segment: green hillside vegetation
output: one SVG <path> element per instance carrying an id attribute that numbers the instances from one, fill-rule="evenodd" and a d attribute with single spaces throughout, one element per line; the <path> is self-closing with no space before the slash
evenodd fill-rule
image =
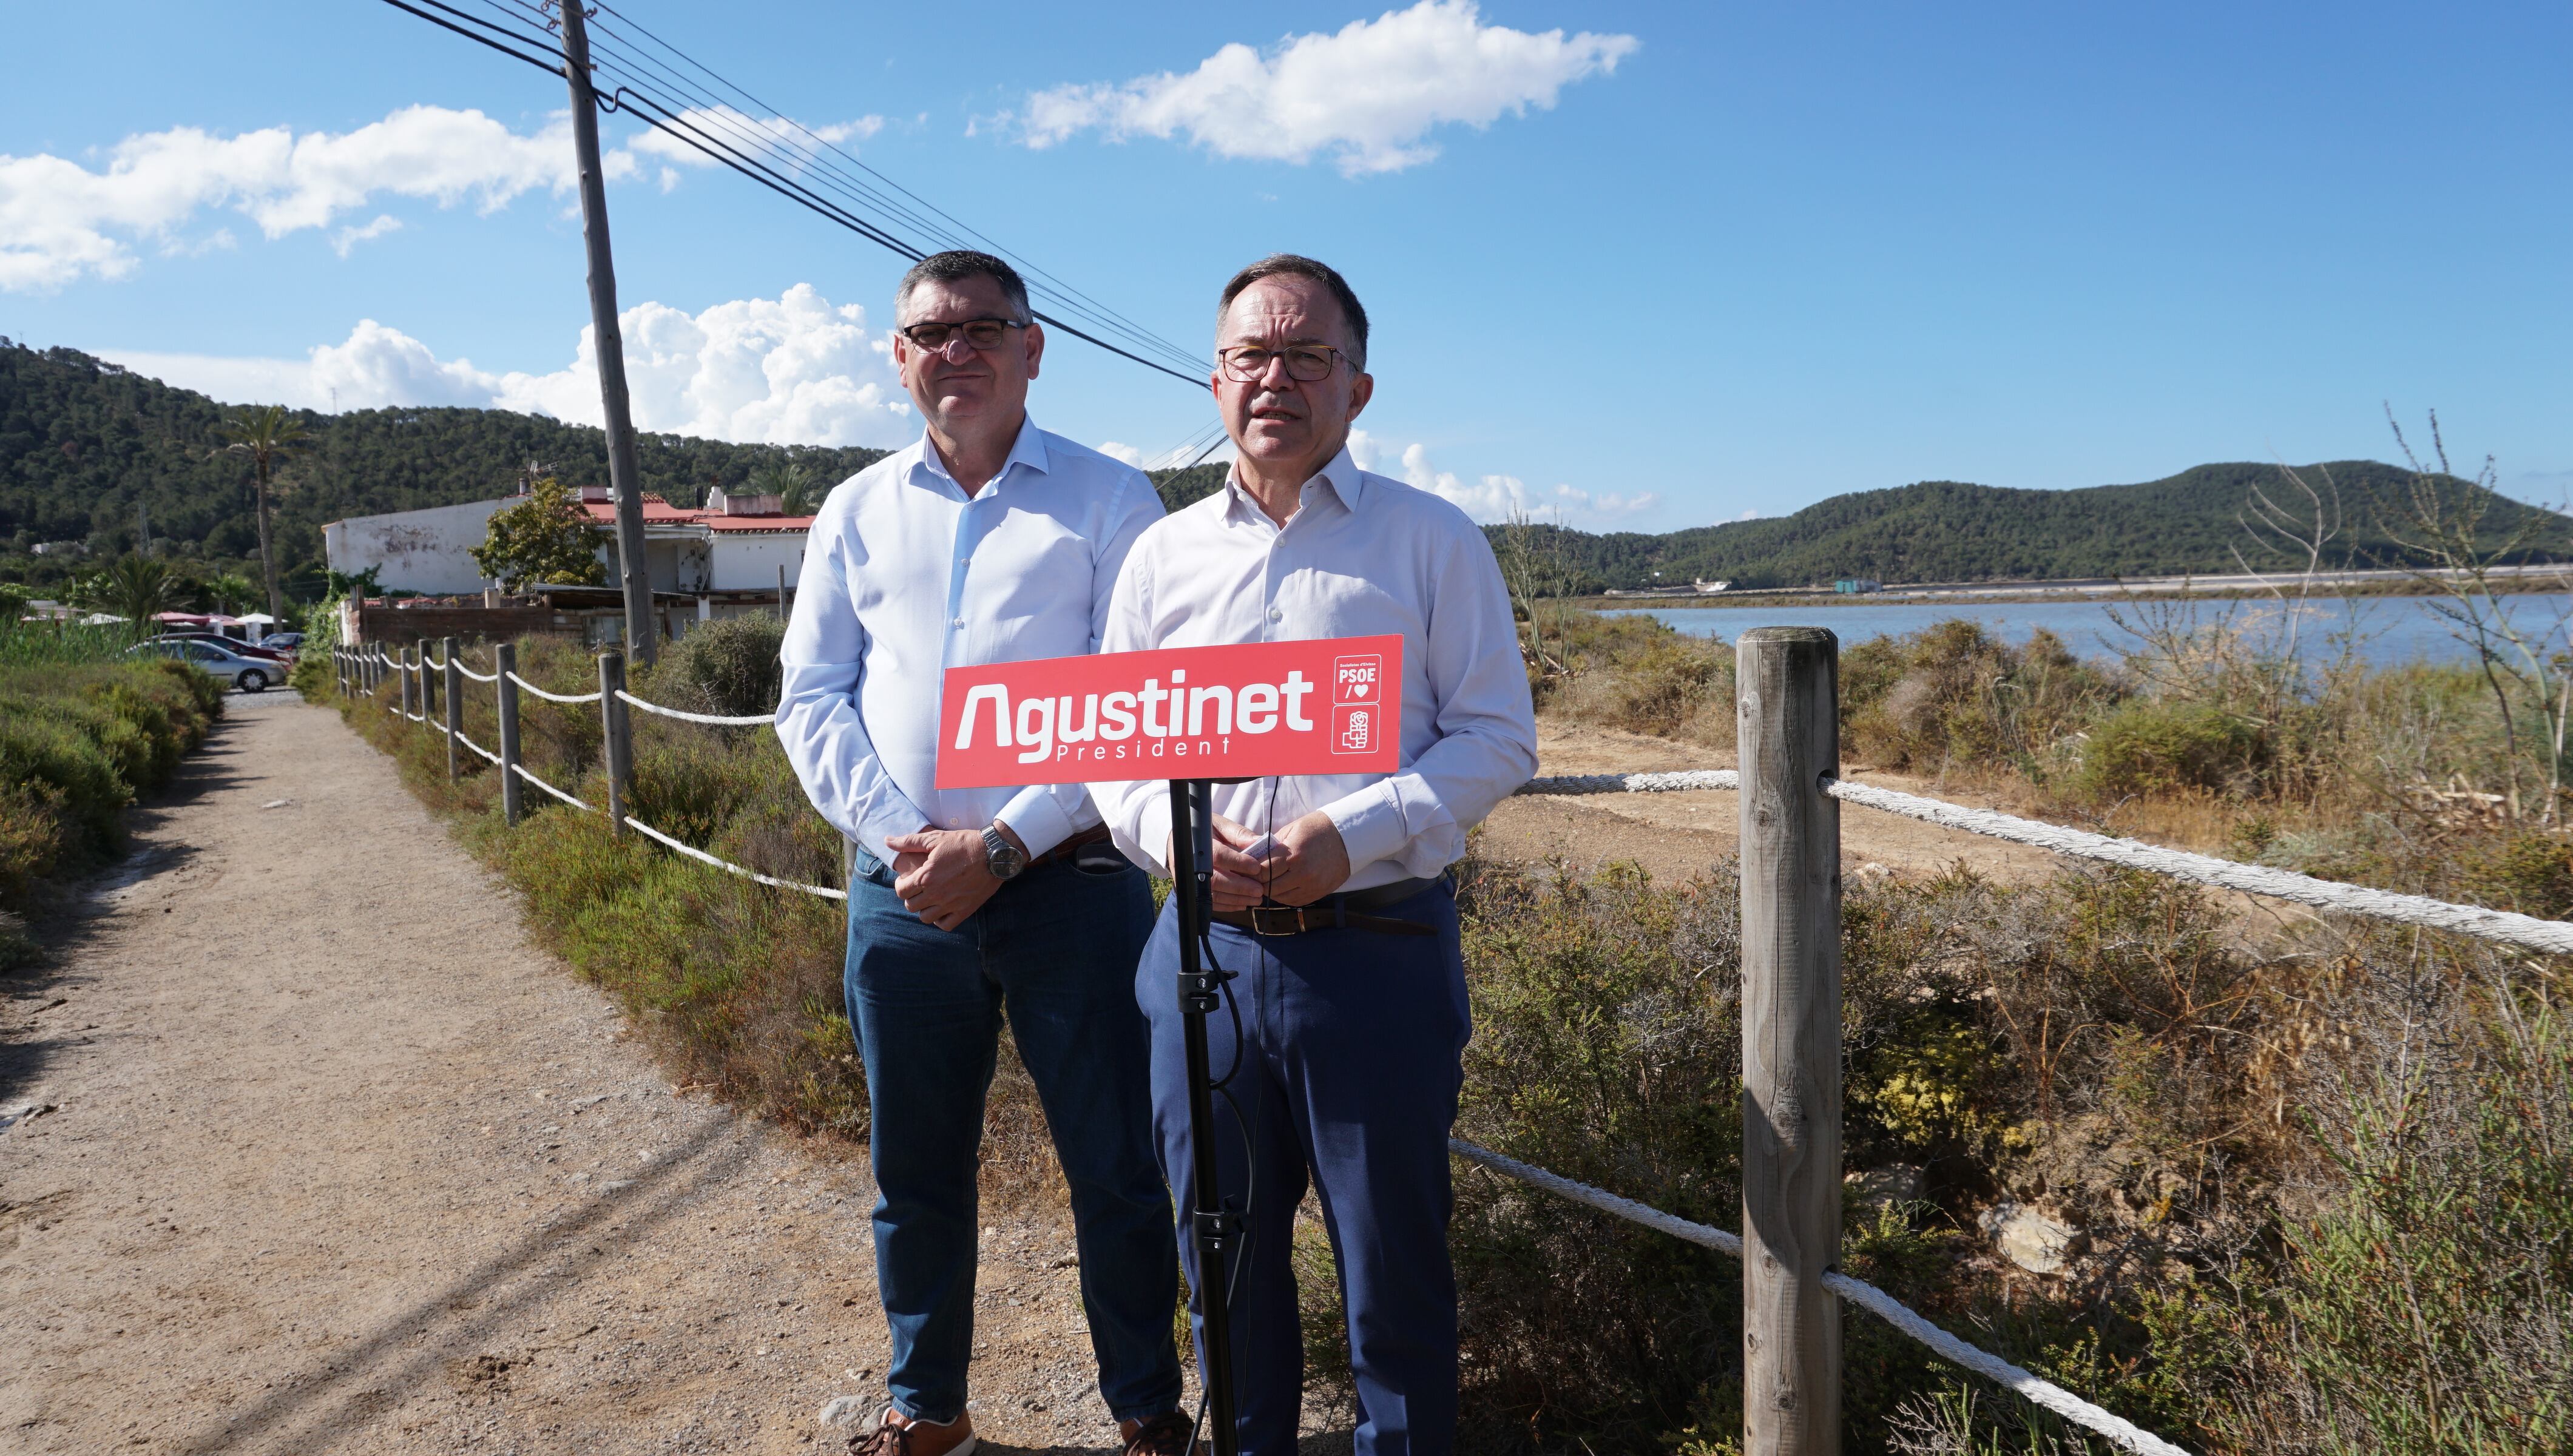
<path id="1" fill-rule="evenodd" d="M 1534 550 L 1559 560 L 1579 591 L 1660 584 L 1681 585 L 1694 578 L 1731 580 L 1737 588 L 1823 585 L 1847 576 L 1903 583 L 2232 573 L 2240 569 L 2230 551 L 2239 545 L 2264 570 L 2278 563 L 2253 557 L 2241 517 L 2256 485 L 2281 500 L 2295 498 L 2278 465 L 2215 462 L 2147 483 L 2063 490 L 2014 489 L 1942 480 L 1836 496 L 1789 515 L 1651 535 L 1631 532 L 1596 534 L 1539 525 L 1529 531 Z M 2421 563 L 2396 537 L 2410 534 L 2412 471 L 2359 459 L 2293 467 L 2320 490 L 2325 475 L 2336 486 L 2342 529 L 2325 553 L 2332 566 L 2397 566 Z M 2512 559 L 2556 559 L 2573 554 L 2573 519 L 2505 499 L 2493 499 L 2482 523 L 2484 544 L 2495 549 L 2526 527 L 2530 541 Z M 2452 503 L 2473 487 L 2464 480 L 2441 476 L 2436 487 Z"/>
<path id="2" fill-rule="evenodd" d="M 257 537 L 251 468 L 241 456 L 224 453 L 216 430 L 228 406 L 68 349 L 34 350 L 0 339 L 0 575 L 45 584 L 75 565 L 23 554 L 36 541 L 85 540 L 98 558 L 131 550 L 146 522 L 156 548 L 205 575 L 256 561 Z M 308 599 L 321 594 L 322 524 L 344 517 L 494 498 L 515 488 L 527 461 L 540 461 L 568 485 L 605 483 L 604 432 L 544 416 L 489 409 L 426 407 L 293 414 L 314 436 L 313 446 L 282 469 L 277 504 L 280 563 L 293 595 Z M 791 460 L 834 483 L 886 453 L 877 449 L 754 445 L 647 432 L 637 438 L 644 487 L 678 503 L 696 503 L 709 485 L 739 486 L 757 466 Z"/>
<path id="3" fill-rule="evenodd" d="M 1545 589 L 1570 594 L 1719 578 L 1750 588 L 1818 585 L 1853 575 L 1892 583 L 2229 573 L 2253 487 L 2282 488 L 2278 466 L 2219 462 L 2143 484 L 2043 491 L 1938 481 L 1836 496 L 1787 516 L 1651 534 L 1585 532 L 1547 525 L 1491 528 L 1497 547 L 1542 560 Z M 257 555 L 251 468 L 215 434 L 228 406 L 68 349 L 35 350 L 0 339 L 0 577 L 47 589 L 75 564 L 24 554 L 37 541 L 81 540 L 100 558 L 130 550 L 143 530 L 194 579 L 245 568 Z M 515 487 L 527 462 L 540 461 L 569 486 L 605 482 L 603 432 L 544 416 L 489 409 L 426 407 L 295 413 L 315 443 L 283 468 L 277 497 L 279 552 L 291 596 L 321 595 L 321 525 L 336 518 L 487 499 Z M 873 448 L 741 444 L 648 432 L 637 439 L 645 487 L 677 503 L 696 503 L 709 486 L 738 487 L 760 467 L 798 462 L 817 480 L 834 483 L 884 455 Z M 2336 484 L 2343 528 L 2327 554 L 2331 565 L 2412 565 L 2397 537 L 2410 513 L 2411 471 L 2369 460 L 2298 467 L 2308 480 Z M 2573 520 L 2497 498 L 2482 522 L 2488 547 L 2522 535 L 2521 558 L 2573 557 Z M 1221 487 L 1227 464 L 1151 472 L 1169 507 L 1179 508 Z M 2442 476 L 2438 488 L 2459 499 L 2470 485 Z"/>

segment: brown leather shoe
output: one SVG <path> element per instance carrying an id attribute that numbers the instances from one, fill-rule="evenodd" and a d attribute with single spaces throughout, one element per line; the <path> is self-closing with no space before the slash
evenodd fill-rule
<path id="1" fill-rule="evenodd" d="M 1125 1436 L 1125 1456 L 1192 1456 L 1195 1425 L 1184 1413 L 1174 1411 L 1148 1418 L 1136 1424 L 1131 1432 Z"/>
<path id="2" fill-rule="evenodd" d="M 854 1456 L 971 1456 L 979 1443 L 972 1429 L 970 1415 L 961 1414 L 954 1423 L 938 1424 L 923 1422 L 899 1423 L 891 1405 L 882 1410 L 874 1427 L 850 1438 L 848 1449 Z"/>

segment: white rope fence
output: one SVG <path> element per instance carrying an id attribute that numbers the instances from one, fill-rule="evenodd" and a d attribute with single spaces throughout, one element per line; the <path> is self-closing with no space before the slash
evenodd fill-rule
<path id="1" fill-rule="evenodd" d="M 510 681 L 520 688 L 544 700 L 561 704 L 577 705 L 598 702 L 601 698 L 601 693 L 594 691 L 584 694 L 559 694 L 548 691 L 530 682 L 515 672 L 507 674 Z"/>
<path id="2" fill-rule="evenodd" d="M 480 683 L 491 683 L 496 682 L 497 673 L 479 673 L 463 665 L 459 662 L 456 670 L 464 677 Z"/>
<path id="3" fill-rule="evenodd" d="M 1823 1275 L 1823 1287 L 1874 1314 L 1949 1361 L 1987 1377 L 2033 1402 L 2142 1456 L 2188 1456 L 2187 1452 L 2018 1366 L 1966 1342 L 1934 1324 L 1872 1284 L 1833 1270 Z M 1500 1154 L 1462 1139 L 1450 1137 L 1450 1152 L 1517 1180 L 1677 1238 L 1741 1257 L 1743 1244 L 1737 1234 L 1681 1218 Z"/>
<path id="4" fill-rule="evenodd" d="M 545 781 L 521 765 L 510 765 L 521 780 L 568 804 L 587 812 L 597 812 L 591 805 Z"/>
<path id="5" fill-rule="evenodd" d="M 499 755 L 482 748 L 459 729 L 454 734 L 455 739 L 463 746 L 493 764 L 498 764 L 502 762 Z"/>
<path id="6" fill-rule="evenodd" d="M 767 886 L 798 891 L 821 898 L 846 901 L 847 892 L 780 879 L 755 872 L 684 844 L 631 816 L 624 818 L 625 825 L 660 843 L 675 852 L 713 867 Z"/>
<path id="7" fill-rule="evenodd" d="M 1688 771 L 1557 776 L 1531 779 L 1514 791 L 1516 795 L 1561 796 L 1630 792 L 1641 793 L 1701 790 L 1739 790 L 1738 772 L 1731 770 Z"/>
<path id="8" fill-rule="evenodd" d="M 2328 910 L 2450 932 L 2553 954 L 2573 954 L 2573 924 L 2320 879 L 2285 870 L 2246 864 L 2021 818 L 1835 778 L 1826 782 L 1825 792 L 1843 801 L 1948 828 L 2199 884 Z M 1517 794 L 1558 796 L 1740 789 L 1738 774 L 1729 769 L 1679 772 L 1561 776 L 1529 780 Z"/>
<path id="9" fill-rule="evenodd" d="M 709 726 L 730 727 L 770 726 L 774 723 L 772 715 L 730 716 L 696 713 L 668 707 L 644 700 L 620 689 L 615 695 L 619 700 L 631 706 L 655 715 Z"/>
<path id="10" fill-rule="evenodd" d="M 2312 878 L 2289 871 L 2234 862 L 2013 817 L 1863 784 L 1834 780 L 1825 785 L 1825 792 L 1844 801 L 1946 827 L 2195 883 L 2346 913 L 2451 932 L 2554 954 L 2573 954 L 2573 924 Z"/>

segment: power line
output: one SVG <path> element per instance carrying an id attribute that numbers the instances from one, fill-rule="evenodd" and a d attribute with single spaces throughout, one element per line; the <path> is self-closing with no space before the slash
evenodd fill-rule
<path id="1" fill-rule="evenodd" d="M 1138 340 L 1168 352 L 1192 368 L 1207 368 L 1208 361 L 1141 329 L 1063 281 L 928 202 L 825 138 L 718 74 L 601 0 L 600 8 L 718 86 L 809 137 L 812 141 L 956 229 L 954 237 L 979 243 L 986 249 L 1008 258 L 1029 275 L 1045 282 L 1051 290 L 1094 311 L 1096 316 Z M 915 225 L 932 234 L 939 230 L 916 218 Z M 891 211 L 906 211 L 888 199 L 883 203 Z"/>
<path id="2" fill-rule="evenodd" d="M 812 212 L 913 262 L 927 251 L 824 197 L 810 187 L 759 160 L 752 152 L 786 153 L 775 135 L 753 136 L 749 150 L 694 123 L 687 111 L 693 110 L 737 137 L 743 133 L 735 109 L 719 104 L 692 108 L 673 107 L 629 64 L 599 66 L 594 58 L 593 66 L 624 77 L 611 93 L 591 92 L 602 110 L 629 110 L 639 104 L 638 119 Z M 435 0 L 420 1 L 466 24 L 453 23 L 404 0 L 385 0 L 394 7 L 557 76 L 565 63 L 549 34 L 539 36 L 487 21 Z M 1182 362 L 1187 368 L 1205 367 L 1202 362 L 1029 266 L 1031 271 L 1055 286 L 1046 291 L 1063 293 L 1072 311 L 1083 314 L 1102 332 L 1122 334 L 1140 347 Z M 1203 388 L 1203 378 L 1108 341 L 1046 312 L 1030 310 L 1038 322 L 1145 366 Z M 794 163 L 831 177 L 845 197 L 854 187 L 857 198 L 888 212 L 907 215 L 911 212 L 843 174 L 816 154 L 798 157 L 788 152 Z M 777 122 L 794 128 L 962 230 L 963 226 L 799 124 L 780 116 Z M 653 43 L 758 107 L 765 105 L 653 35 Z M 518 0 L 519 7 L 549 30 L 553 20 L 524 0 Z M 493 9 L 512 20 L 520 18 L 498 0 L 484 0 Z M 551 63 L 503 41 L 532 47 L 552 57 Z M 905 220 L 921 227 L 926 221 L 910 214 Z M 667 78 L 666 68 L 652 68 Z M 933 236 L 940 230 L 924 227 Z"/>
<path id="3" fill-rule="evenodd" d="M 1041 281 L 1037 292 L 1054 295 L 1057 307 L 1082 316 L 1086 330 L 1048 312 L 1031 310 L 1038 321 L 1149 367 L 1200 384 L 1207 362 L 1115 313 L 967 227 L 805 127 L 628 20 L 662 50 L 754 107 L 773 113 L 765 122 L 687 82 L 641 52 L 641 47 L 604 24 L 592 22 L 593 68 L 616 85 L 600 94 L 602 109 L 624 109 L 628 101 L 641 101 L 644 122 L 807 208 L 913 261 L 929 251 L 884 225 L 830 201 L 802 179 L 809 175 L 853 203 L 894 217 L 949 247 L 969 239 L 1004 255 Z M 534 0 L 482 0 L 486 6 L 508 20 L 550 28 L 557 22 Z M 952 233 L 835 164 L 836 156 L 957 229 Z M 474 18 L 472 23 L 539 47 L 547 41 Z M 787 127 L 811 140 L 799 150 L 790 146 Z M 1097 337 L 1090 329 L 1123 337 L 1133 349 Z M 782 159 L 785 171 L 761 159 Z M 459 14 L 436 0 L 423 1 Z M 1137 350 L 1159 355 L 1160 361 L 1144 357 Z"/>

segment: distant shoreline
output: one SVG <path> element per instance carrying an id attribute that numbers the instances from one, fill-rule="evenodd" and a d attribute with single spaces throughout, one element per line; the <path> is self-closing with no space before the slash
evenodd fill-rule
<path id="1" fill-rule="evenodd" d="M 1706 610 L 1739 607 L 1818 606 L 1829 607 L 1985 605 L 2146 601 L 2275 601 L 2279 593 L 2252 587 L 2231 586 L 2192 590 L 2166 586 L 2128 588 L 2088 586 L 2012 589 L 1892 588 L 1865 594 L 1806 590 L 1728 592 L 1711 595 L 1635 596 L 1590 595 L 1560 599 L 1589 610 Z M 2432 582 L 2404 581 L 2318 583 L 2307 599 L 2434 596 L 2448 594 Z M 2504 576 L 2489 582 L 2495 594 L 2511 595 L 2553 592 L 2573 584 L 2573 565 L 2561 577 Z M 2288 595 L 2294 595 L 2292 582 L 2280 583 Z"/>

